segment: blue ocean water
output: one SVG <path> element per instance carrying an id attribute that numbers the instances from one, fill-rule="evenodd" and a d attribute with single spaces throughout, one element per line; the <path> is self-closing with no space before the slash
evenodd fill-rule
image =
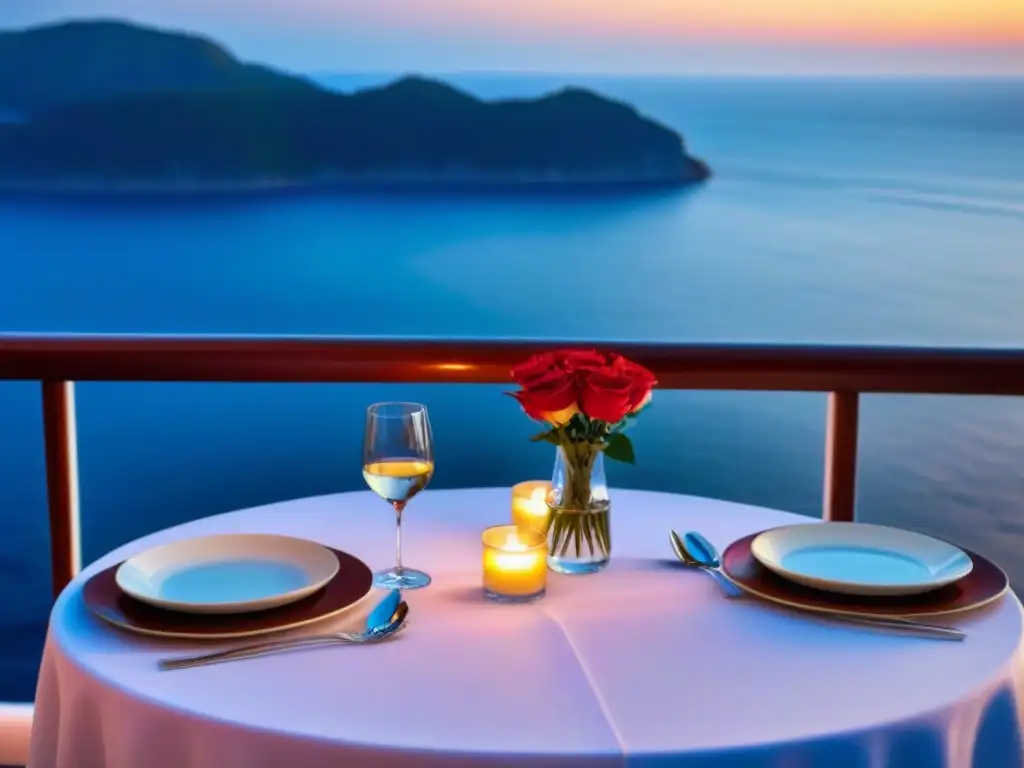
<path id="1" fill-rule="evenodd" d="M 1021 345 L 1024 337 L 1024 80 L 903 81 L 570 78 L 626 100 L 684 133 L 691 149 L 717 171 L 707 186 L 679 192 L 607 196 L 421 195 L 394 196 L 292 195 L 254 198 L 0 200 L 0 329 L 11 331 L 364 334 L 583 337 L 606 339 Z M 438 457 L 434 486 L 505 485 L 550 473 L 551 453 L 526 441 L 533 428 L 496 386 L 82 384 L 78 389 L 84 549 L 86 561 L 144 533 L 201 516 L 281 499 L 362 488 L 359 451 L 364 406 L 377 399 L 424 400 L 432 409 Z M 996 558 L 1024 584 L 1024 403 L 1012 399 L 876 396 L 863 403 L 859 510 L 860 518 L 944 535 Z M 709 495 L 818 515 L 822 480 L 825 399 L 813 394 L 662 393 L 636 432 L 638 466 L 610 465 L 612 484 Z M 49 568 L 38 384 L 0 382 L 0 699 L 30 699 L 48 611 Z M 482 95 L 530 95 L 563 84 L 566 78 L 464 77 L 456 81 Z"/>

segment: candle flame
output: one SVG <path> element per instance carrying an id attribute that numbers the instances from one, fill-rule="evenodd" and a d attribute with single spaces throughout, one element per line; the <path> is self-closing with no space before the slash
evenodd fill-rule
<path id="1" fill-rule="evenodd" d="M 525 544 L 520 541 L 517 531 L 512 531 L 506 539 L 505 546 L 504 548 L 509 551 L 525 551 L 527 548 Z"/>

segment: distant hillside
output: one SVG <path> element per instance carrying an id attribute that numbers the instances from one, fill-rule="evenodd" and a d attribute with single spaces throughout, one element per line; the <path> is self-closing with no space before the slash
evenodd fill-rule
<path id="1" fill-rule="evenodd" d="M 29 114 L 62 105 L 148 91 L 181 90 L 236 91 L 294 89 L 309 91 L 316 87 L 305 80 L 276 72 L 263 66 L 240 62 L 226 49 L 201 36 L 168 32 L 115 21 L 71 21 L 19 31 L 0 31 L 0 110 Z"/>
<path id="2" fill-rule="evenodd" d="M 324 90 L 305 80 L 239 61 L 218 45 L 198 37 L 145 29 L 115 22 L 75 22 L 0 36 L 0 105 L 30 115 L 26 122 L 0 124 L 0 186 L 174 188 L 229 188 L 324 183 L 633 183 L 678 184 L 706 179 L 708 167 L 686 154 L 681 135 L 638 114 L 632 107 L 583 89 L 568 88 L 538 99 L 485 102 L 438 81 L 413 76 L 350 95 Z M 5 74 L 24 67 L 29 74 L 18 83 Z"/>

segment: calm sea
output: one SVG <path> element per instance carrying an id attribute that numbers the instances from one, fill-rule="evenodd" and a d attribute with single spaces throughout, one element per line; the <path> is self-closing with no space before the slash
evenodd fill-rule
<path id="1" fill-rule="evenodd" d="M 367 334 L 567 337 L 658 340 L 829 342 L 970 345 L 1024 345 L 1024 81 L 631 80 L 571 78 L 627 100 L 684 133 L 693 152 L 708 160 L 718 174 L 706 187 L 677 193 L 606 197 L 426 196 L 391 197 L 291 196 L 243 200 L 204 199 L 150 202 L 0 200 L 0 329 L 16 331 Z M 431 406 L 438 444 L 436 487 L 502 485 L 550 473 L 550 451 L 525 441 L 532 427 L 497 387 L 84 384 L 78 389 L 84 549 L 86 561 L 142 534 L 201 516 L 282 499 L 363 488 L 358 457 L 364 405 L 376 400 L 411 397 Z M 1003 399 L 878 396 L 864 402 L 859 515 L 956 539 L 996 558 L 1024 584 L 1024 402 Z M 706 495 L 819 514 L 825 397 L 805 394 L 664 393 L 636 431 L 639 465 L 610 467 L 613 484 Z M 37 384 L 1 383 L 0 388 L 0 699 L 31 699 L 50 598 L 40 411 Z M 530 95 L 566 80 L 462 78 L 466 87 L 486 95 Z"/>

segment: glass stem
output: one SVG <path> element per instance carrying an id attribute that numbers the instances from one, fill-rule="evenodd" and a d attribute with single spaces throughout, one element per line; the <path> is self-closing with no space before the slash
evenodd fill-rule
<path id="1" fill-rule="evenodd" d="M 402 570 L 402 539 L 401 532 L 402 514 L 405 506 L 405 502 L 392 502 L 396 513 L 396 571 L 400 573 Z"/>

